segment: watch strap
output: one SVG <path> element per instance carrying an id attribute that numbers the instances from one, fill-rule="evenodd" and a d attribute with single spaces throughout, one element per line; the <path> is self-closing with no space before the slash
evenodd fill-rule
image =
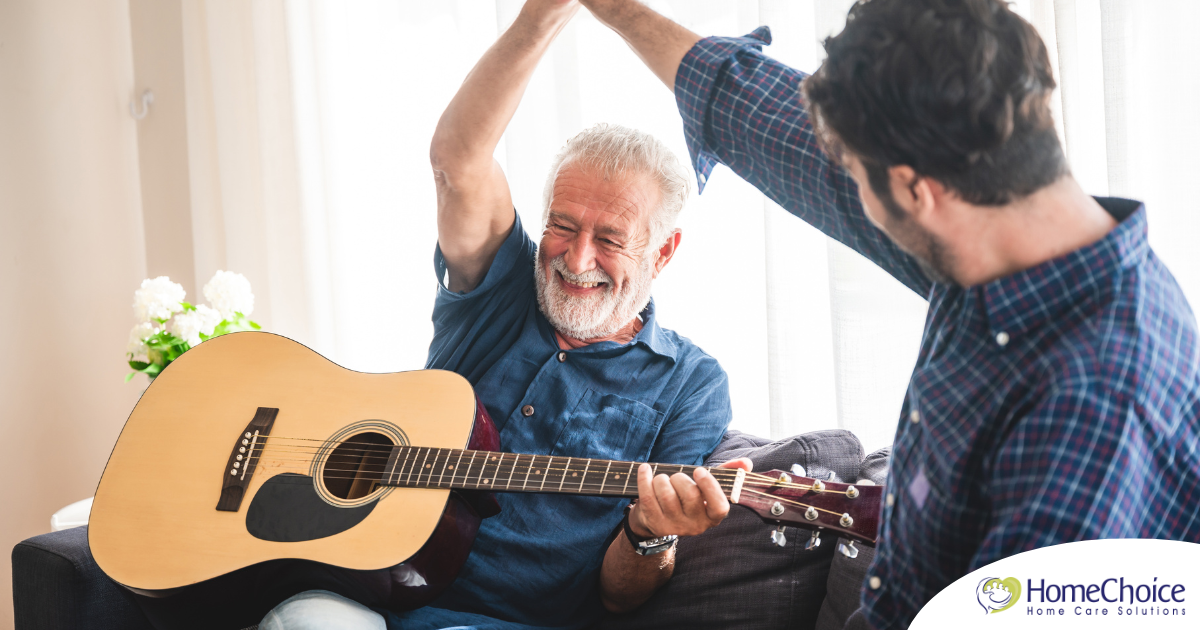
<path id="1" fill-rule="evenodd" d="M 651 555 L 663 552 L 673 547 L 678 537 L 673 535 L 658 537 L 646 537 L 640 536 L 633 531 L 630 524 L 630 515 L 635 504 L 631 503 L 626 507 L 622 524 L 625 535 L 633 547 L 635 553 L 639 555 Z"/>

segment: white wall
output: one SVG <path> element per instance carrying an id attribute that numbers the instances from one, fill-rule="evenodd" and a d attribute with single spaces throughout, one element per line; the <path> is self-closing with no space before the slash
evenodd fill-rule
<path id="1" fill-rule="evenodd" d="M 134 122 L 125 109 L 134 91 L 127 1 L 6 0 L 0 3 L 0 296 L 0 480 L 0 594 L 0 628 L 12 627 L 10 550 L 19 540 L 48 531 L 48 518 L 60 506 L 92 495 L 113 442 L 142 388 L 121 382 L 128 368 L 121 363 L 131 319 L 132 292 L 145 272 Z"/>

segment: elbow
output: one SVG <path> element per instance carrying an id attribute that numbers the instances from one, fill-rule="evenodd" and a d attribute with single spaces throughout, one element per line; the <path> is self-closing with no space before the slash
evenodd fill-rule
<path id="1" fill-rule="evenodd" d="M 481 171 L 480 167 L 474 164 L 470 156 L 465 154 L 459 147 L 453 146 L 447 142 L 439 142 L 436 137 L 430 146 L 429 157 L 430 163 L 436 185 L 439 191 L 450 191 L 457 190 L 461 184 L 466 183 L 478 178 Z"/>
<path id="2" fill-rule="evenodd" d="M 444 142 L 440 141 L 438 137 L 435 136 L 429 148 L 429 160 L 436 177 L 440 174 L 444 174 L 448 164 L 452 161 L 449 157 L 449 152 Z"/>
<path id="3" fill-rule="evenodd" d="M 435 184 L 440 195 L 453 190 L 451 183 L 455 179 L 453 171 L 453 166 L 454 161 L 448 157 L 446 152 L 439 148 L 435 142 L 430 149 L 430 163 Z"/>

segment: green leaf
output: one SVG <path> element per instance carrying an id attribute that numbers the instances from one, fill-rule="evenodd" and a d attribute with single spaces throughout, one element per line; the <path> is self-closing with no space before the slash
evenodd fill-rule
<path id="1" fill-rule="evenodd" d="M 131 368 L 135 370 L 142 370 L 146 368 L 151 363 L 139 361 L 131 361 L 133 360 L 127 362 Z"/>
<path id="2" fill-rule="evenodd" d="M 261 326 L 257 323 L 252 321 L 248 321 L 249 325 L 255 330 L 262 330 Z"/>
<path id="3" fill-rule="evenodd" d="M 180 303 L 185 313 L 186 312 L 191 311 L 195 311 L 197 307 L 185 301 Z"/>
<path id="4" fill-rule="evenodd" d="M 128 374 L 127 375 L 124 380 L 124 383 L 128 383 L 138 372 L 132 372 Z"/>

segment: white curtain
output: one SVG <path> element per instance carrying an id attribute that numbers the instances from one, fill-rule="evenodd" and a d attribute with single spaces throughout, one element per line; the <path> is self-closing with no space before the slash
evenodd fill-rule
<path id="1" fill-rule="evenodd" d="M 425 360 L 434 290 L 435 197 L 426 154 L 435 122 L 468 70 L 520 10 L 520 0 L 395 1 L 263 0 L 185 0 L 189 102 L 189 139 L 193 178 L 193 209 L 198 285 L 219 267 L 247 273 L 264 305 L 259 315 L 266 327 L 307 343 L 347 367 L 364 371 L 417 370 Z M 775 437 L 824 428 L 850 428 L 870 450 L 890 443 L 921 335 L 926 303 L 868 262 L 787 214 L 724 168 L 718 168 L 702 197 L 694 197 L 680 218 L 683 246 L 654 289 L 662 321 L 719 359 L 731 377 L 735 428 Z M 1191 0 L 1022 0 L 1013 5 L 1045 36 L 1061 85 L 1054 106 L 1074 172 L 1089 192 L 1135 197 L 1149 203 L 1153 244 L 1194 301 L 1200 304 L 1200 221 L 1188 197 L 1198 169 L 1200 66 L 1191 36 L 1200 26 L 1200 8 Z M 683 156 L 687 155 L 674 99 L 618 38 L 583 11 L 564 31 L 539 68 L 498 152 L 523 221 L 536 238 L 540 218 L 539 197 L 550 159 L 567 138 L 597 121 L 616 122 L 653 132 Z M 702 34 L 740 35 L 765 22 L 776 40 L 765 52 L 807 72 L 819 65 L 822 38 L 841 29 L 850 0 L 671 0 L 651 6 Z"/>

